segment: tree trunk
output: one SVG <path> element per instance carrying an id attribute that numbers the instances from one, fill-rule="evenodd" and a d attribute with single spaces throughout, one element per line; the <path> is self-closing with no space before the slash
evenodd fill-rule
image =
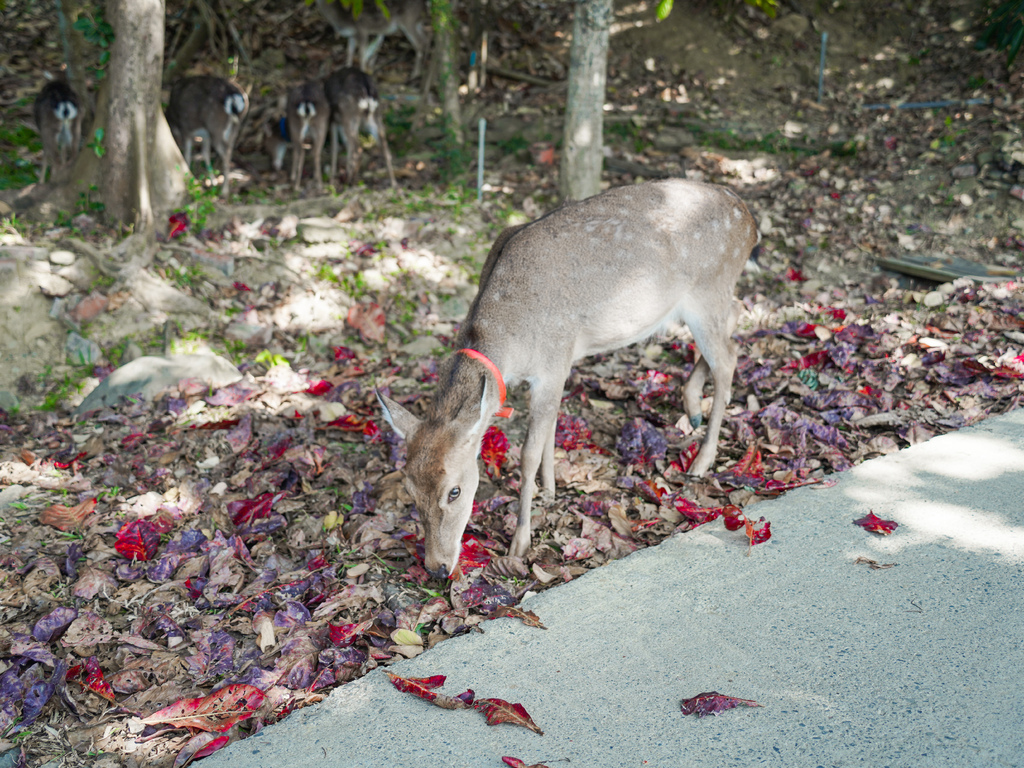
<path id="1" fill-rule="evenodd" d="M 431 4 L 435 40 L 434 44 L 437 48 L 438 78 L 442 101 L 443 128 L 445 135 L 446 150 L 453 154 L 461 150 L 464 140 L 459 95 L 460 82 L 457 64 L 457 22 L 454 16 L 457 0 L 433 0 Z"/>
<path id="2" fill-rule="evenodd" d="M 605 94 L 610 24 L 613 12 L 611 0 L 575 0 L 573 31 L 570 53 L 564 144 L 560 169 L 560 189 L 563 199 L 580 200 L 599 193 L 603 160 L 603 107 Z"/>
<path id="3" fill-rule="evenodd" d="M 184 161 L 163 115 L 160 98 L 165 10 L 163 0 L 106 0 L 106 14 L 115 36 L 108 65 L 97 96 L 93 126 L 83 131 L 84 145 L 70 173 L 70 180 L 62 184 L 36 184 L 19 191 L 10 202 L 13 209 L 52 219 L 59 211 L 76 212 L 85 202 L 94 210 L 100 206 L 109 222 L 132 227 L 135 235 L 118 249 L 144 262 L 155 250 L 154 224 L 183 202 L 186 190 Z"/>
<path id="4" fill-rule="evenodd" d="M 69 83 L 78 95 L 82 103 L 89 105 L 86 123 L 91 115 L 86 67 L 89 60 L 89 46 L 81 32 L 72 28 L 82 12 L 82 0 L 55 0 L 56 4 L 61 39 L 66 65 L 66 76 Z"/>

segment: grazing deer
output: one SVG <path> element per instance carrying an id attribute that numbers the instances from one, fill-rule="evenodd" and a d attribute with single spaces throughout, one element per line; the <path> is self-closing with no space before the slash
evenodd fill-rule
<path id="1" fill-rule="evenodd" d="M 286 116 L 269 118 L 264 125 L 264 148 L 270 158 L 272 169 L 278 172 L 282 170 L 286 153 L 291 147 L 291 140 Z"/>
<path id="2" fill-rule="evenodd" d="M 63 79 L 56 79 L 46 84 L 38 94 L 34 104 L 34 116 L 43 146 L 43 160 L 38 181 L 45 182 L 47 167 L 52 167 L 55 175 L 73 163 L 77 156 L 79 149 L 83 116 L 81 103 L 74 89 Z"/>
<path id="3" fill-rule="evenodd" d="M 530 384 L 529 426 L 521 457 L 521 494 L 517 527 L 508 553 L 523 557 L 530 546 L 530 510 L 539 467 L 546 496 L 554 493 L 554 435 L 563 386 L 574 360 L 640 341 L 679 321 L 689 325 L 701 357 L 683 391 L 684 406 L 695 426 L 701 422 L 700 400 L 707 373 L 713 377 L 714 399 L 703 444 L 689 472 L 703 476 L 713 465 L 725 409 L 730 400 L 736 353 L 732 336 L 739 306 L 734 297 L 735 284 L 759 238 L 754 220 L 741 200 L 725 187 L 674 179 L 616 188 L 581 202 L 568 204 L 532 222 L 504 230 L 494 243 L 481 273 L 479 290 L 456 339 L 457 352 L 441 365 L 437 391 L 423 420 L 378 392 L 385 419 L 407 443 L 406 481 L 425 527 L 425 568 L 439 578 L 455 572 L 479 477 L 478 459 L 482 438 L 492 417 L 510 415 L 503 406 L 506 384 Z"/>
<path id="4" fill-rule="evenodd" d="M 355 68 L 346 68 L 333 72 L 325 81 L 326 95 L 331 107 L 331 179 L 335 177 L 337 171 L 338 141 L 340 137 L 346 147 L 346 182 L 352 186 L 358 177 L 362 148 L 359 141 L 360 130 L 364 127 L 378 142 L 382 149 L 391 186 L 395 187 L 396 183 L 382 115 L 379 95 L 373 79 L 363 71 Z"/>
<path id="5" fill-rule="evenodd" d="M 202 156 L 208 170 L 212 175 L 211 145 L 222 159 L 224 179 L 221 196 L 227 197 L 229 193 L 231 155 L 239 136 L 241 125 L 248 111 L 248 98 L 240 88 L 226 79 L 205 75 L 183 78 L 172 85 L 166 117 L 173 136 L 184 156 L 187 166 L 191 166 L 193 141 L 197 138 L 201 140 Z"/>
<path id="6" fill-rule="evenodd" d="M 337 0 L 316 0 L 317 7 L 323 17 L 334 29 L 337 36 L 349 38 L 346 65 L 352 67 L 357 44 L 359 51 L 359 67 L 365 71 L 371 71 L 374 58 L 385 36 L 401 31 L 415 50 L 415 59 L 412 77 L 417 77 L 421 73 L 423 59 L 429 47 L 429 38 L 425 22 L 428 17 L 425 0 L 386 0 L 389 17 L 385 15 L 378 6 L 376 0 L 365 0 L 361 12 L 357 18 Z M 368 43 L 370 35 L 378 35 L 373 43 Z"/>
<path id="7" fill-rule="evenodd" d="M 293 144 L 293 150 L 291 180 L 296 191 L 300 187 L 305 155 L 305 142 L 309 141 L 312 150 L 314 165 L 313 171 L 315 188 L 319 192 L 322 188 L 322 170 L 321 159 L 323 146 L 327 136 L 331 110 L 326 96 L 323 81 L 316 80 L 307 82 L 294 88 L 289 92 L 287 104 L 287 124 L 288 132 Z"/>

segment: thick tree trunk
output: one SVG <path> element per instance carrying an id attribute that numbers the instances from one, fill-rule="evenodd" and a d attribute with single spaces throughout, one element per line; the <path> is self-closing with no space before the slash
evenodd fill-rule
<path id="1" fill-rule="evenodd" d="M 97 123 L 105 117 L 105 144 L 107 152 L 99 165 L 102 195 L 108 216 L 117 221 L 135 224 L 136 229 L 152 229 L 155 209 L 164 211 L 175 197 L 184 192 L 184 180 L 179 170 L 178 195 L 169 180 L 177 152 L 160 151 L 162 143 L 174 143 L 162 114 L 160 96 L 164 41 L 164 0 L 108 0 L 107 13 L 115 34 L 108 74 L 104 81 L 108 107 L 103 113 L 97 108 Z"/>
<path id="2" fill-rule="evenodd" d="M 611 0 L 575 0 L 573 31 L 570 53 L 564 144 L 560 169 L 560 191 L 564 199 L 580 200 L 599 193 L 603 160 L 603 106 L 605 93 L 610 24 L 613 12 Z"/>

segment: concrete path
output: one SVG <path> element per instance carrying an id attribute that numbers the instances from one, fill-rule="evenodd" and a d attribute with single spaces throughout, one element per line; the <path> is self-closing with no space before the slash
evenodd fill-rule
<path id="1" fill-rule="evenodd" d="M 203 761 L 204 768 L 357 768 L 500 768 L 505 755 L 553 767 L 616 768 L 647 766 L 1023 766 L 1024 751 L 1024 410 L 858 466 L 829 489 L 803 488 L 755 508 L 772 522 L 773 538 L 748 554 L 743 532 L 730 533 L 717 521 L 523 601 L 549 628 L 546 632 L 507 618 L 484 623 L 485 634 L 463 635 L 390 670 L 404 676 L 447 675 L 444 691 L 454 695 L 470 687 L 480 696 L 522 703 L 546 735 L 510 725 L 491 726 L 475 711 L 446 711 L 395 690 L 380 670 L 337 690 L 327 700 Z M 680 700 L 711 690 L 761 703 L 763 708 L 739 708 L 704 720 L 680 714 Z M 879 537 L 851 524 L 870 510 L 901 525 L 892 536 Z M 897 566 L 879 571 L 854 562 L 860 556 Z"/>

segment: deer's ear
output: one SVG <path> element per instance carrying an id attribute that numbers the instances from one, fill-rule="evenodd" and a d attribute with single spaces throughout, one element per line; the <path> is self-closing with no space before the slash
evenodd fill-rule
<path id="1" fill-rule="evenodd" d="M 421 423 L 419 419 L 398 403 L 375 390 L 376 397 L 381 406 L 384 417 L 399 436 L 407 441 L 411 439 Z"/>

